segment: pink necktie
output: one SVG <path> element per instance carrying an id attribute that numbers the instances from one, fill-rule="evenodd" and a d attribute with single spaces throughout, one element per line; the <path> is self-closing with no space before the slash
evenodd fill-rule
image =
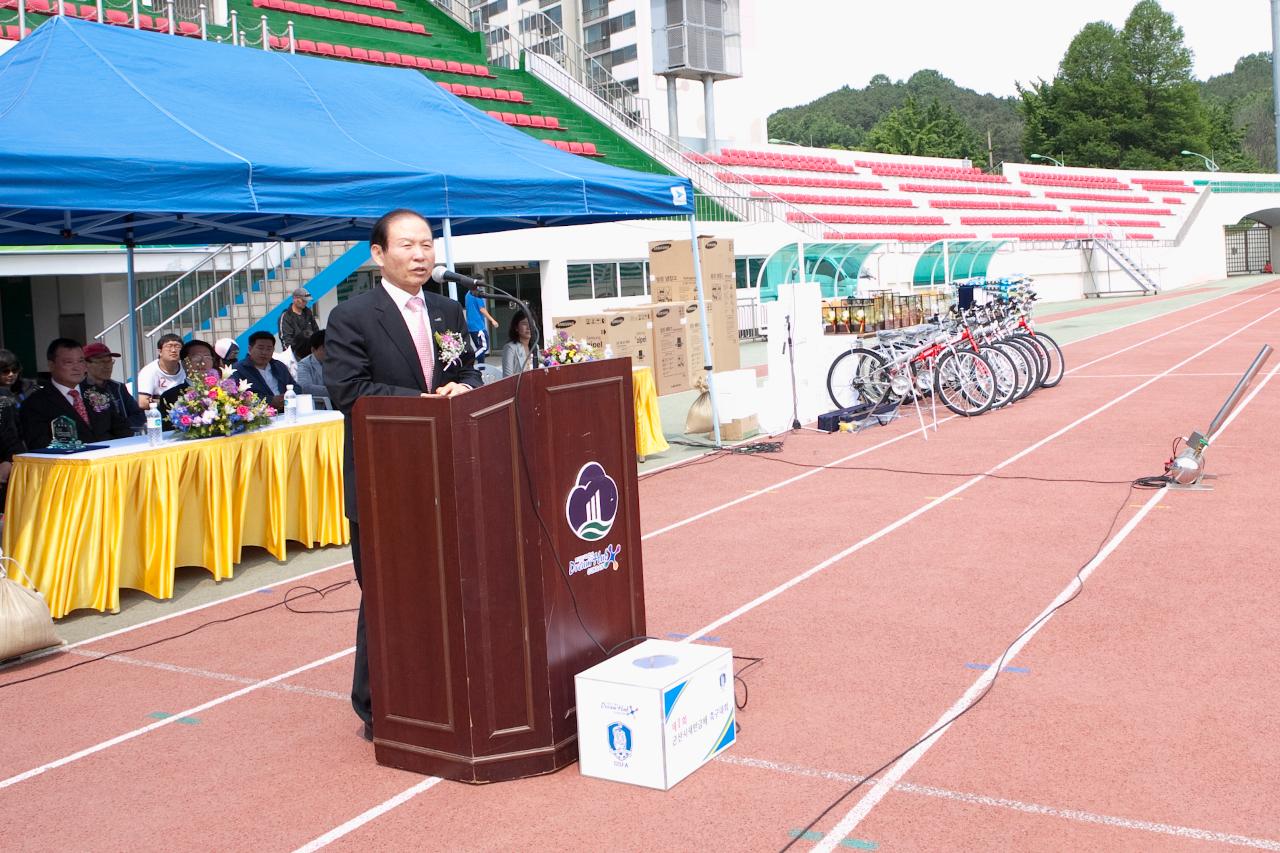
<path id="1" fill-rule="evenodd" d="M 429 328 L 426 322 L 425 311 L 425 302 L 421 296 L 413 296 L 408 302 L 409 309 L 415 318 L 408 325 L 420 362 L 427 390 L 431 391 L 434 365 L 434 356 L 431 344 Z"/>
<path id="2" fill-rule="evenodd" d="M 72 389 L 69 393 L 74 408 L 81 419 L 85 424 L 89 424 L 89 418 L 85 407 L 78 389 Z"/>

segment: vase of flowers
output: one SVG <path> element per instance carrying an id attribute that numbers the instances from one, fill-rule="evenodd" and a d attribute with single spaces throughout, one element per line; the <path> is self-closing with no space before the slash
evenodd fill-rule
<path id="1" fill-rule="evenodd" d="M 188 374 L 189 388 L 183 392 L 169 412 L 168 416 L 179 438 L 190 439 L 238 434 L 267 426 L 276 413 L 273 407 L 249 390 L 248 381 L 231 379 L 229 367 L 221 379 L 217 372 Z"/>
<path id="2" fill-rule="evenodd" d="M 543 365 L 547 367 L 559 365 L 579 363 L 597 360 L 601 357 L 598 349 L 586 340 L 570 338 L 567 332 L 562 330 L 546 344 L 541 353 Z"/>

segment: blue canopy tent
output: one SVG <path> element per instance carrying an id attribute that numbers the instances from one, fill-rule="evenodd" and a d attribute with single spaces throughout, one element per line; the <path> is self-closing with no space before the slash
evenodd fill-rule
<path id="1" fill-rule="evenodd" d="M 443 90 L 420 73 L 229 46 L 56 17 L 0 57 L 0 244 L 125 244 L 128 248 L 131 325 L 136 301 L 132 248 L 144 244 L 204 244 L 237 241 L 363 240 L 377 217 L 395 206 L 418 210 L 448 236 L 531 227 L 573 225 L 672 215 L 688 216 L 693 235 L 693 190 L 688 178 L 624 170 L 555 149 L 486 115 Z M 137 333 L 132 330 L 133 370 L 137 370 Z"/>

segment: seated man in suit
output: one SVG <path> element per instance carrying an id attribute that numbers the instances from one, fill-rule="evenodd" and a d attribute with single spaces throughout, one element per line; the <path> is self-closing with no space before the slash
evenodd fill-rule
<path id="1" fill-rule="evenodd" d="M 248 343 L 248 356 L 237 364 L 233 377 L 239 380 L 243 379 L 249 382 L 252 391 L 279 411 L 283 411 L 283 396 L 286 390 L 286 386 L 296 384 L 287 366 L 273 358 L 275 347 L 275 336 L 266 331 L 258 331 L 250 335 Z"/>
<path id="2" fill-rule="evenodd" d="M 80 441 L 89 443 L 131 436 L 132 432 L 122 414 L 116 410 L 108 396 L 92 389 L 82 391 L 80 386 L 87 376 L 87 366 L 81 344 L 74 340 L 60 337 L 49 344 L 47 355 L 51 382 L 27 398 L 20 411 L 23 437 L 28 448 L 33 450 L 47 447 L 52 441 L 51 421 L 60 416 L 69 416 L 75 423 Z"/>
<path id="3" fill-rule="evenodd" d="M 361 396 L 455 396 L 483 384 L 470 347 L 451 353 L 440 353 L 441 335 L 459 341 L 467 330 L 464 309 L 455 301 L 423 289 L 436 263 L 432 229 L 420 214 L 401 208 L 383 216 L 374 226 L 369 240 L 372 259 L 381 271 L 381 284 L 340 304 L 331 313 L 325 339 L 324 378 L 334 405 L 345 414 L 344 472 L 345 510 L 350 522 L 350 537 L 356 581 L 361 584 L 365 572 L 376 573 L 376 565 L 362 565 L 357 511 L 351 415 L 355 403 Z M 362 599 L 357 625 L 352 694 L 353 708 L 364 723 L 362 737 L 373 741 L 373 719 Z"/>

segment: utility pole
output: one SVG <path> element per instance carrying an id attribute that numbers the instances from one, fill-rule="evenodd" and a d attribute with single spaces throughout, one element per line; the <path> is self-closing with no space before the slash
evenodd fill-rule
<path id="1" fill-rule="evenodd" d="M 1271 0 L 1272 26 L 1272 37 L 1273 107 L 1275 112 L 1276 132 L 1275 142 L 1277 159 L 1276 166 L 1277 171 L 1280 171 L 1280 0 Z"/>
<path id="2" fill-rule="evenodd" d="M 992 138 L 992 133 L 990 127 L 987 132 L 988 152 L 988 167 L 989 171 L 994 172 L 995 167 L 994 160 Z M 1280 0 L 1276 0 L 1276 2 L 1280 2 Z"/>

